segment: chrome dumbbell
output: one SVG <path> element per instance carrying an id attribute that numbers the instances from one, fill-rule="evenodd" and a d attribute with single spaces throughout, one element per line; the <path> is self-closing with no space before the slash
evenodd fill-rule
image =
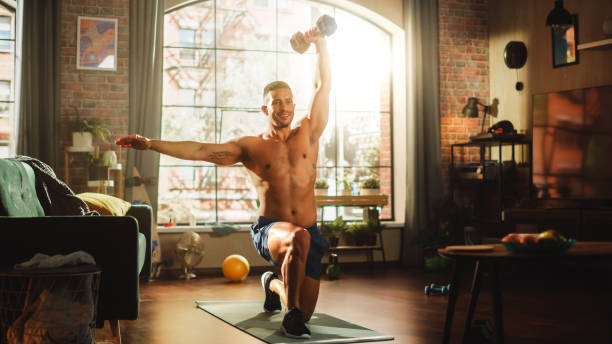
<path id="1" fill-rule="evenodd" d="M 429 285 L 425 286 L 424 291 L 426 296 L 435 295 L 433 294 L 440 295 L 445 295 L 449 292 L 450 288 L 450 284 L 446 285 L 436 286 L 436 285 L 432 283 Z"/>
<path id="2" fill-rule="evenodd" d="M 336 22 L 334 18 L 328 15 L 323 15 L 316 21 L 316 26 L 318 33 L 327 36 L 329 36 L 335 32 L 337 28 Z M 291 37 L 290 41 L 292 48 L 297 52 L 301 54 L 308 50 L 310 43 L 306 42 L 304 38 L 304 34 L 301 32 L 297 32 Z"/>

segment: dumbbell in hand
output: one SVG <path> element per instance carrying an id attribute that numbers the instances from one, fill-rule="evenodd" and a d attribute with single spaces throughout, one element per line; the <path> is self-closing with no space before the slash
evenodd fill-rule
<path id="1" fill-rule="evenodd" d="M 336 22 L 334 18 L 328 15 L 323 15 L 316 21 L 316 29 L 317 33 L 322 35 L 329 36 L 335 32 L 337 28 Z M 308 50 L 310 43 L 306 42 L 304 38 L 304 34 L 301 32 L 297 32 L 291 37 L 290 41 L 292 48 L 297 52 L 301 54 Z"/>
<path id="2" fill-rule="evenodd" d="M 425 295 L 429 296 L 434 294 L 441 295 L 445 295 L 449 292 L 450 288 L 450 284 L 446 285 L 438 286 L 432 283 L 429 285 L 425 286 L 424 290 L 425 294 Z"/>

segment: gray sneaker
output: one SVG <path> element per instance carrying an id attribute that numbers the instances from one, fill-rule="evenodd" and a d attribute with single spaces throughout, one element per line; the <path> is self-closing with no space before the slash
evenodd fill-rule
<path id="1" fill-rule="evenodd" d="M 278 276 L 271 271 L 267 271 L 262 274 L 261 279 L 261 283 L 263 288 L 265 292 L 264 310 L 269 313 L 279 313 L 282 308 L 280 299 L 279 295 L 270 290 L 269 286 L 271 281 Z"/>

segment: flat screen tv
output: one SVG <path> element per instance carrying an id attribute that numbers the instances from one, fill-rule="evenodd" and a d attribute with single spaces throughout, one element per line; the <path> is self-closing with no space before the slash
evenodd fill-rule
<path id="1" fill-rule="evenodd" d="M 536 199 L 556 202 L 561 205 L 568 206 L 596 205 L 605 206 L 612 206 L 612 86 L 603 86 L 533 95 L 533 137 L 532 156 L 533 160 L 532 177 Z"/>

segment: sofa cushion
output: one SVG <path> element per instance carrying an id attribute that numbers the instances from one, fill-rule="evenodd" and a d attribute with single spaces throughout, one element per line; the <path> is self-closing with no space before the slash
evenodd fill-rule
<path id="1" fill-rule="evenodd" d="M 45 214 L 36 194 L 34 172 L 29 165 L 16 161 L 8 159 L 0 159 L 0 215 L 6 216 L 27 217 L 44 216 Z"/>
<path id="2" fill-rule="evenodd" d="M 125 216 L 127 212 L 132 205 L 128 202 L 116 197 L 104 194 L 96 193 L 82 193 L 76 195 L 85 202 L 88 206 L 90 210 L 95 210 L 101 215 Z"/>

